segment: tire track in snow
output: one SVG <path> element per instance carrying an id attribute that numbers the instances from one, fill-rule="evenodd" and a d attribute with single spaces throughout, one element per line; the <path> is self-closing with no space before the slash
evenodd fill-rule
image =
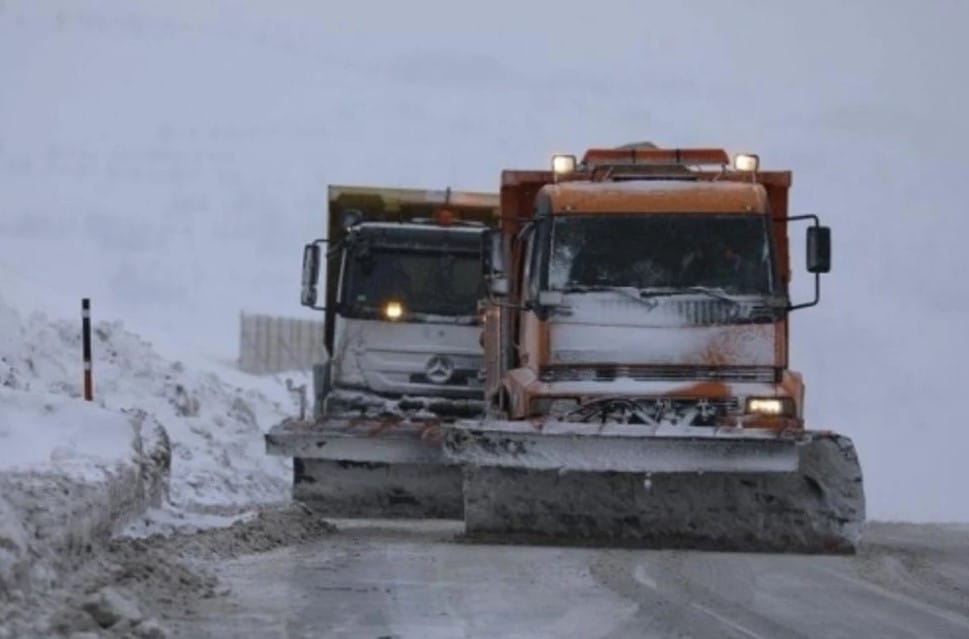
<path id="1" fill-rule="evenodd" d="M 608 553 L 592 566 L 593 573 L 604 586 L 637 603 L 639 607 L 635 615 L 607 636 L 613 638 L 636 636 L 759 639 L 804 639 L 808 637 L 751 610 L 744 602 L 753 597 L 752 574 L 744 570 L 743 562 L 728 570 L 723 565 L 724 556 L 712 555 L 714 561 L 704 561 L 705 553 L 663 552 L 652 552 L 632 563 L 626 557 Z M 700 579 L 689 574 L 700 572 Z"/>

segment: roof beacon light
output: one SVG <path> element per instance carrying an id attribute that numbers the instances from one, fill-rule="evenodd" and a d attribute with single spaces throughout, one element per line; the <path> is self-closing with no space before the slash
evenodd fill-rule
<path id="1" fill-rule="evenodd" d="M 572 155 L 552 155 L 552 170 L 556 175 L 574 172 L 576 168 L 576 156 Z"/>
<path id="2" fill-rule="evenodd" d="M 756 172 L 759 167 L 759 156 L 755 154 L 737 154 L 734 159 L 734 168 L 739 171 L 746 172 Z"/>
<path id="3" fill-rule="evenodd" d="M 456 215 L 451 209 L 443 208 L 436 213 L 436 220 L 439 225 L 444 226 L 450 226 L 454 224 L 456 220 Z"/>

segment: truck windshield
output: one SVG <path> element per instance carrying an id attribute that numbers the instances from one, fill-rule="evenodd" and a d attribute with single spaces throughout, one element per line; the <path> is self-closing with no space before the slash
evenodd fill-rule
<path id="1" fill-rule="evenodd" d="M 609 287 L 633 287 L 643 290 L 680 290 L 700 287 L 735 294 L 771 295 L 773 287 L 773 273 L 768 218 L 759 214 L 678 214 L 561 216 L 553 220 L 548 272 L 548 289 L 565 291 Z"/>
<path id="2" fill-rule="evenodd" d="M 344 314 L 351 317 L 374 317 L 390 301 L 400 302 L 408 315 L 417 314 L 452 316 L 475 316 L 477 302 L 482 291 L 480 255 L 476 252 L 458 252 L 382 250 L 375 247 L 364 256 L 347 255 L 347 275 L 343 284 Z"/>

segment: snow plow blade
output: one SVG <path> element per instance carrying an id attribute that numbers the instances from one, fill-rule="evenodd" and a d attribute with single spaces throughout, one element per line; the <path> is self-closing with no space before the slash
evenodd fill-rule
<path id="1" fill-rule="evenodd" d="M 294 420 L 288 420 L 272 428 L 265 436 L 267 453 L 293 458 L 293 497 L 324 516 L 347 518 L 442 518 L 461 519 L 463 512 L 461 469 L 442 455 L 439 427 L 435 424 L 371 420 L 330 420 L 318 423 Z"/>
<path id="2" fill-rule="evenodd" d="M 681 428 L 668 429 L 629 425 L 597 425 L 548 422 L 539 428 L 527 422 L 461 422 L 444 426 L 444 452 L 449 459 L 464 464 L 464 503 L 467 536 L 503 541 L 610 544 L 727 551 L 822 553 L 854 553 L 866 518 L 861 471 L 852 441 L 844 436 L 820 431 L 780 436 L 772 432 L 747 429 Z"/>

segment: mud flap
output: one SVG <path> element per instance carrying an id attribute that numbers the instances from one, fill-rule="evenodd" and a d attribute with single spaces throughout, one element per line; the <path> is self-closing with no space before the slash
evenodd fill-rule
<path id="1" fill-rule="evenodd" d="M 568 435 L 549 433 L 548 447 L 534 439 L 534 430 L 523 430 L 528 446 L 510 445 L 509 428 L 500 428 L 493 432 L 477 428 L 470 439 L 468 429 L 445 431 L 445 451 L 453 459 L 464 459 L 464 492 L 466 532 L 469 537 L 512 542 L 623 544 L 655 548 L 683 548 L 712 550 L 817 553 L 848 553 L 855 552 L 866 516 L 861 471 L 853 444 L 847 437 L 825 433 L 807 433 L 785 441 L 794 457 L 793 467 L 748 471 L 736 453 L 739 442 L 748 461 L 757 461 L 756 448 L 777 446 L 778 437 L 677 438 L 646 436 L 636 443 L 623 436 L 612 441 L 619 460 L 606 456 L 610 440 L 591 433 L 584 437 Z M 658 472 L 648 472 L 649 455 L 638 468 L 634 455 L 624 455 L 620 450 L 647 450 L 651 441 L 674 453 L 678 462 L 661 461 Z M 728 463 L 717 461 L 713 455 L 718 445 L 735 457 Z M 776 448 L 764 458 L 768 467 L 783 457 Z M 552 457 L 569 463 L 553 469 L 546 461 Z M 509 446 L 513 454 L 493 456 Z M 710 471 L 696 468 L 709 462 Z"/>

